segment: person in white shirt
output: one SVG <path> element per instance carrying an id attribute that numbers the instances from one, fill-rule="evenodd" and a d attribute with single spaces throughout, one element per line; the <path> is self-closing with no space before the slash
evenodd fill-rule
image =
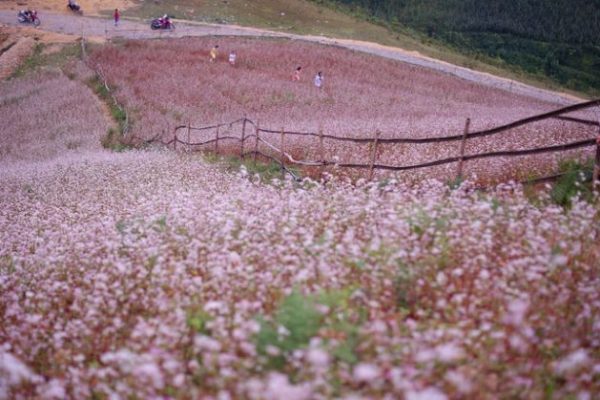
<path id="1" fill-rule="evenodd" d="M 314 84 L 317 88 L 321 89 L 323 84 L 324 78 L 321 71 L 320 70 L 314 78 Z"/>
<path id="2" fill-rule="evenodd" d="M 237 56 L 235 51 L 231 51 L 229 54 L 229 64 L 233 66 L 235 65 Z"/>

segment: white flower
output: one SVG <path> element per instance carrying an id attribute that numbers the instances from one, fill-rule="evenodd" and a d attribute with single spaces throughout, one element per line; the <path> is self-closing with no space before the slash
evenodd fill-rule
<path id="1" fill-rule="evenodd" d="M 48 383 L 39 388 L 40 397 L 46 399 L 63 399 L 67 397 L 63 385 L 60 381 L 56 379 L 51 379 Z"/>
<path id="2" fill-rule="evenodd" d="M 278 347 L 271 345 L 267 345 L 265 348 L 266 353 L 271 356 L 277 356 L 280 354 L 280 350 Z"/>
<path id="3" fill-rule="evenodd" d="M 437 285 L 444 286 L 447 282 L 447 278 L 444 272 L 439 272 L 436 277 L 436 282 L 439 284 Z"/>
<path id="4" fill-rule="evenodd" d="M 278 325 L 277 330 L 277 334 L 280 336 L 286 336 L 290 335 L 290 331 L 282 325 Z"/>
<path id="5" fill-rule="evenodd" d="M 406 400 L 447 400 L 447 396 L 437 388 L 430 387 L 420 391 L 409 391 L 405 393 Z"/>
<path id="6" fill-rule="evenodd" d="M 289 383 L 287 376 L 279 373 L 271 373 L 267 380 L 265 394 L 265 399 L 270 400 L 278 400 L 282 399 L 289 400 L 306 400 L 310 399 L 312 395 L 312 391 L 308 385 L 293 385 Z"/>
<path id="7" fill-rule="evenodd" d="M 454 344 L 448 343 L 436 347 L 436 351 L 438 360 L 442 362 L 451 362 L 461 358 L 465 355 L 462 349 Z"/>
<path id="8" fill-rule="evenodd" d="M 454 385 L 459 392 L 465 394 L 471 392 L 472 388 L 472 384 L 464 375 L 459 372 L 455 371 L 450 371 L 445 374 L 445 379 Z"/>
<path id="9" fill-rule="evenodd" d="M 239 254 L 235 252 L 230 252 L 228 255 L 228 262 L 233 266 L 237 266 L 241 265 L 241 258 Z"/>
<path id="10" fill-rule="evenodd" d="M 24 381 L 37 380 L 37 376 L 23 363 L 18 359 L 9 353 L 0 352 L 0 390 L 2 390 L 2 386 L 6 385 L 9 387 L 13 385 L 17 385 Z"/>
<path id="11" fill-rule="evenodd" d="M 380 375 L 380 371 L 378 367 L 372 364 L 362 363 L 357 365 L 354 369 L 353 374 L 355 380 L 361 382 L 367 382 L 372 380 L 376 378 Z"/>
<path id="12" fill-rule="evenodd" d="M 318 368 L 327 368 L 329 364 L 329 358 L 330 360 L 329 354 L 325 351 L 321 349 L 317 348 L 312 348 L 307 351 L 306 357 L 308 361 L 314 366 Z"/>
<path id="13" fill-rule="evenodd" d="M 507 312 L 504 318 L 504 322 L 512 325 L 517 326 L 522 323 L 527 312 L 529 307 L 529 302 L 525 300 L 519 299 L 515 299 L 508 304 L 507 308 Z"/>
<path id="14" fill-rule="evenodd" d="M 204 310 L 208 312 L 212 311 L 213 310 L 217 310 L 217 311 L 221 310 L 224 306 L 223 302 L 217 301 L 208 301 L 204 306 Z"/>
<path id="15" fill-rule="evenodd" d="M 589 358 L 586 351 L 582 349 L 579 349 L 563 358 L 563 359 L 556 363 L 555 367 L 555 371 L 560 374 L 564 374 L 565 373 L 576 369 L 587 364 L 589 360 Z"/>
<path id="16" fill-rule="evenodd" d="M 200 351 L 204 350 L 214 352 L 219 352 L 221 349 L 221 344 L 216 340 L 210 337 L 203 335 L 196 335 L 194 338 L 194 344 L 196 348 Z"/>

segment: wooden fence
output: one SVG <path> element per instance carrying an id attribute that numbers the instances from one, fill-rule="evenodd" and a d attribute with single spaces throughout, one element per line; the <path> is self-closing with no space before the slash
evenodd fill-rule
<path id="1" fill-rule="evenodd" d="M 239 155 L 243 158 L 251 155 L 255 160 L 258 155 L 278 163 L 286 170 L 286 165 L 317 167 L 336 166 L 340 168 L 366 169 L 371 180 L 374 170 L 405 171 L 431 167 L 457 162 L 457 179 L 462 177 L 463 166 L 465 162 L 473 160 L 498 157 L 512 157 L 545 153 L 560 152 L 587 147 L 596 146 L 594 182 L 597 182 L 600 169 L 600 119 L 596 121 L 567 116 L 565 114 L 600 106 L 600 99 L 594 100 L 565 107 L 549 112 L 525 118 L 489 129 L 470 132 L 470 120 L 467 118 L 463 133 L 440 137 L 416 138 L 381 138 L 378 130 L 372 136 L 359 138 L 330 135 L 322 132 L 304 132 L 280 130 L 264 128 L 247 118 L 241 118 L 232 122 L 200 127 L 193 127 L 189 124 L 176 126 L 170 140 L 166 141 L 158 136 L 145 142 L 157 142 L 172 146 L 176 150 L 178 146 L 184 146 L 188 150 L 199 147 L 213 146 L 214 151 L 218 153 L 220 142 L 237 142 L 239 146 Z M 551 118 L 587 126 L 597 131 L 588 139 L 561 144 L 521 150 L 495 151 L 473 154 L 464 154 L 467 140 L 495 135 L 535 122 L 546 120 Z M 377 163 L 378 147 L 384 145 L 407 144 L 442 143 L 460 141 L 460 152 L 454 156 L 412 165 L 395 165 Z M 325 159 L 324 139 L 333 141 L 348 142 L 359 144 L 370 144 L 369 163 L 342 163 Z M 285 150 L 285 136 L 306 136 L 319 138 L 318 160 L 298 160 Z M 191 133 L 199 131 L 215 131 L 214 137 L 203 141 L 191 142 Z M 238 123 L 241 127 L 240 136 L 224 135 L 220 133 L 224 128 L 230 129 Z M 530 181 L 537 182 L 554 179 L 561 175 L 555 175 Z M 259 143 L 271 150 L 271 155 L 259 150 Z M 279 147 L 275 146 L 276 140 L 271 138 L 279 136 Z M 248 141 L 252 142 L 250 146 L 245 145 Z"/>

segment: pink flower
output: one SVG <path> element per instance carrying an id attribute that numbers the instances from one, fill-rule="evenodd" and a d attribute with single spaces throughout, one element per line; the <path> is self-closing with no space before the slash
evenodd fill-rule
<path id="1" fill-rule="evenodd" d="M 365 363 L 360 363 L 354 367 L 353 376 L 356 381 L 363 382 L 367 382 L 377 378 L 380 376 L 380 369 L 376 365 Z"/>

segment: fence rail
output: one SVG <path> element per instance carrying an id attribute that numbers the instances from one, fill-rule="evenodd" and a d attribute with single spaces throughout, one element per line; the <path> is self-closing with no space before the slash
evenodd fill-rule
<path id="1" fill-rule="evenodd" d="M 240 148 L 239 153 L 241 157 L 251 156 L 255 159 L 259 156 L 279 163 L 282 169 L 292 173 L 286 168 L 286 164 L 310 167 L 321 167 L 334 166 L 342 168 L 368 169 L 370 180 L 374 170 L 403 171 L 420 169 L 454 163 L 458 163 L 457 179 L 462 177 L 462 167 L 464 162 L 480 159 L 500 157 L 511 157 L 547 153 L 562 152 L 596 145 L 595 183 L 599 174 L 600 165 L 600 119 L 596 121 L 563 115 L 569 113 L 589 109 L 596 107 L 600 108 L 600 98 L 525 118 L 492 128 L 469 133 L 470 119 L 467 119 L 464 131 L 460 134 L 436 137 L 414 138 L 382 138 L 378 131 L 371 137 L 348 137 L 326 134 L 321 131 L 316 132 L 287 131 L 282 128 L 278 130 L 260 127 L 258 123 L 244 117 L 230 122 L 203 126 L 179 125 L 174 128 L 172 138 L 166 142 L 159 137 L 154 138 L 146 142 L 159 142 L 167 146 L 172 145 L 176 149 L 178 144 L 190 149 L 213 144 L 217 153 L 219 142 L 226 141 L 238 142 Z M 472 154 L 464 154 L 467 140 L 495 135 L 529 124 L 548 119 L 555 119 L 589 127 L 596 131 L 591 138 L 562 144 L 527 149 L 494 151 Z M 448 157 L 413 165 L 390 165 L 377 162 L 378 146 L 393 144 L 425 144 L 451 142 L 461 140 L 459 155 Z M 359 144 L 370 144 L 370 155 L 368 163 L 342 163 L 325 159 L 323 140 L 349 142 Z M 319 139 L 319 160 L 305 160 L 295 159 L 290 153 L 285 151 L 285 136 L 307 136 Z M 191 141 L 191 132 L 203 132 L 212 130 L 216 132 L 215 137 L 200 141 Z M 531 182 L 540 182 L 558 178 L 560 174 L 533 180 Z M 230 131 L 241 124 L 241 136 L 232 136 Z M 277 157 L 259 150 L 259 143 L 277 155 Z M 280 135 L 280 147 L 272 143 L 273 135 Z M 255 146 L 252 150 L 245 151 L 244 147 L 248 141 Z M 187 140 L 181 140 L 181 130 L 187 132 Z M 225 127 L 227 132 L 219 132 Z M 248 126 L 252 131 L 246 132 Z"/>
<path id="2" fill-rule="evenodd" d="M 578 111 L 596 106 L 600 106 L 600 99 L 594 100 L 569 106 L 550 112 L 525 118 L 500 126 L 484 130 L 467 133 L 467 139 L 489 136 L 516 128 L 528 124 L 552 118 L 594 126 L 600 126 L 599 122 L 570 117 L 561 116 L 561 114 Z M 382 144 L 397 144 L 401 143 L 410 144 L 418 144 L 448 142 L 458 140 L 462 140 L 464 135 L 462 133 L 453 135 L 437 137 L 415 138 L 381 138 L 377 141 Z M 369 143 L 374 141 L 372 137 L 355 138 L 351 137 L 342 137 L 334 135 L 322 134 L 323 139 L 346 142 L 363 143 Z M 231 122 L 201 127 L 190 127 L 191 130 L 208 130 L 231 125 L 241 122 L 245 119 L 243 118 Z M 284 131 L 285 135 L 307 136 L 318 137 L 322 135 L 317 132 Z M 258 128 L 259 131 L 265 133 L 280 134 L 281 130 Z M 187 128 L 187 125 L 180 125 L 175 127 L 175 131 Z M 246 122 L 256 126 L 253 121 L 246 119 Z"/>

